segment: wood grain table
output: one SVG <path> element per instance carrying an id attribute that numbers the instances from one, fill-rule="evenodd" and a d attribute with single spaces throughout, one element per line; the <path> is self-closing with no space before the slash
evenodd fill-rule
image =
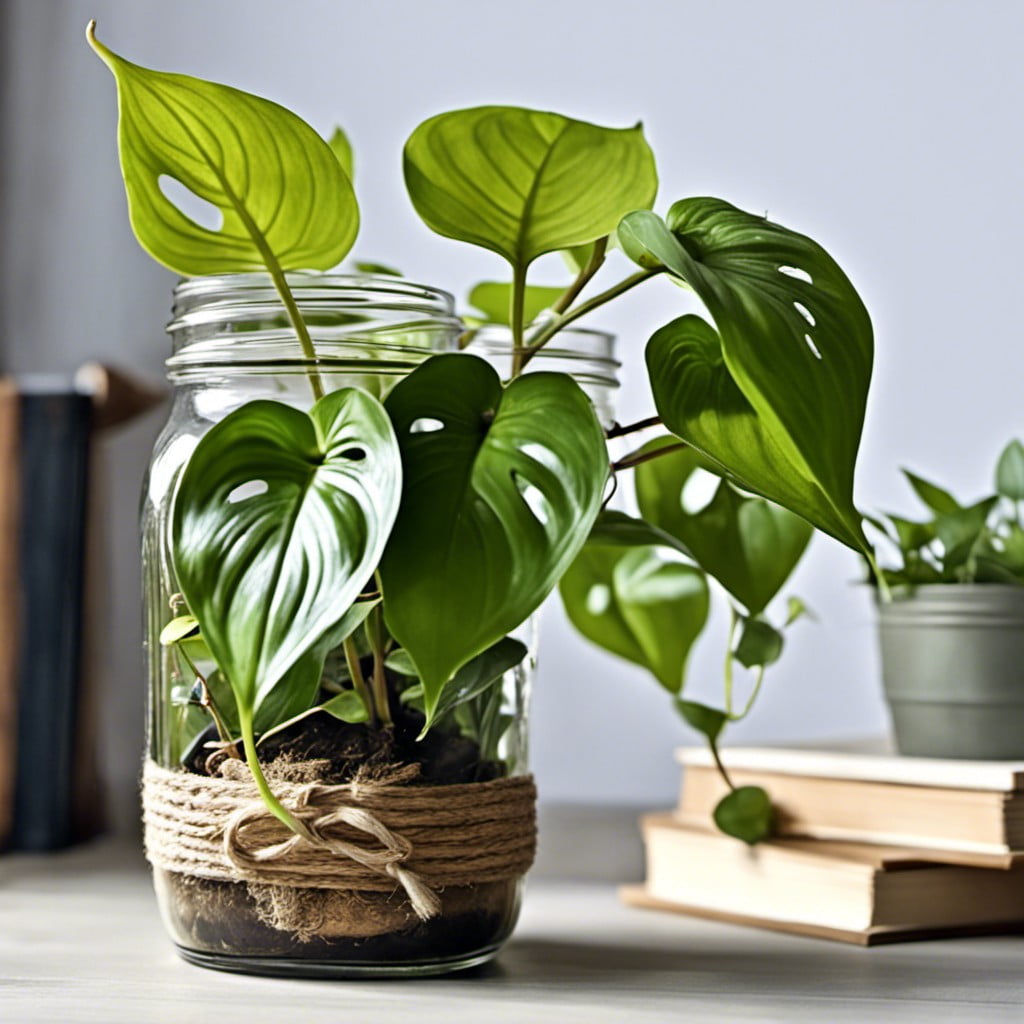
<path id="1" fill-rule="evenodd" d="M 596 879 L 595 857 L 603 848 L 593 826 L 560 836 L 555 864 L 565 864 L 565 850 L 589 866 L 585 883 L 554 878 L 550 853 L 530 883 L 520 926 L 496 964 L 460 975 L 411 981 L 331 982 L 250 978 L 200 969 L 180 961 L 161 928 L 145 865 L 135 845 L 104 843 L 50 857 L 10 856 L 0 859 L 0 1021 L 4 1024 L 142 1024 L 146 1022 L 244 1024 L 393 1024 L 499 1024 L 706 1021 L 927 1022 L 1024 1021 L 1024 937 L 977 938 L 864 949 L 626 908 L 617 901 L 614 883 Z"/>

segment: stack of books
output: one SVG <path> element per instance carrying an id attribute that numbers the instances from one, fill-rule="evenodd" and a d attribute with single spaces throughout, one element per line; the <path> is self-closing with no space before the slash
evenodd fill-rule
<path id="1" fill-rule="evenodd" d="M 647 858 L 647 882 L 621 890 L 626 903 L 867 945 L 943 935 L 1024 931 L 1024 763 L 955 761 L 777 749 L 731 749 L 723 756 L 734 786 L 759 785 L 769 792 L 776 810 L 775 837 L 752 848 L 715 830 L 711 812 L 728 789 L 705 749 L 679 751 L 684 776 L 680 799 L 675 811 L 645 817 L 642 822 Z"/>

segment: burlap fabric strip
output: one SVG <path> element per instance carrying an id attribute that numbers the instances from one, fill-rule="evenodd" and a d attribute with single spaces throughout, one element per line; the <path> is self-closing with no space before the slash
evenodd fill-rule
<path id="1" fill-rule="evenodd" d="M 273 790 L 308 831 L 301 837 L 291 832 L 266 809 L 243 763 L 234 762 L 234 778 L 217 778 L 165 769 L 147 760 L 142 777 L 146 855 L 154 867 L 198 878 L 232 882 L 242 881 L 288 887 L 391 893 L 400 885 L 421 921 L 435 916 L 441 907 L 438 892 L 446 887 L 484 884 L 522 877 L 533 863 L 536 845 L 536 789 L 531 775 L 486 782 L 443 786 L 396 784 L 396 777 L 333 786 L 319 783 L 276 782 Z"/>

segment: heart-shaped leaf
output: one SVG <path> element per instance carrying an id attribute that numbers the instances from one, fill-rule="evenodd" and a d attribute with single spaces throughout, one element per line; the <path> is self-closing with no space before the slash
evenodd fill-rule
<path id="1" fill-rule="evenodd" d="M 588 544 L 625 547 L 648 546 L 660 546 L 673 549 L 686 556 L 693 557 L 686 545 L 678 538 L 647 521 L 629 515 L 620 511 L 607 509 L 601 511 L 589 535 Z"/>
<path id="2" fill-rule="evenodd" d="M 226 417 L 201 439 L 180 477 L 172 513 L 172 551 L 177 581 L 215 659 L 230 682 L 242 713 L 252 710 L 299 661 L 337 641 L 364 612 L 352 603 L 375 570 L 397 510 L 401 484 L 399 453 L 389 419 L 381 405 L 368 394 L 351 388 L 330 393 L 307 414 L 274 401 L 251 401 Z M 305 676 L 314 695 L 320 667 L 312 663 Z"/>
<path id="3" fill-rule="evenodd" d="M 703 573 L 692 566 L 664 558 L 655 547 L 624 548 L 587 543 L 563 578 L 559 589 L 570 621 L 585 637 L 605 649 L 648 669 L 670 693 L 678 693 L 683 686 L 688 656 L 707 619 L 709 604 L 707 583 Z"/>
<path id="4" fill-rule="evenodd" d="M 609 466 L 603 433 L 588 398 L 570 376 L 554 373 L 530 373 L 503 388 L 495 371 L 484 361 L 468 354 L 445 354 L 428 359 L 395 387 L 386 401 L 401 451 L 405 484 L 398 518 L 381 565 L 387 628 L 413 658 L 424 687 L 427 718 L 433 715 L 442 687 L 464 663 L 519 626 L 544 600 L 584 542 L 599 509 Z"/>
<path id="5" fill-rule="evenodd" d="M 741 636 L 733 654 L 734 659 L 746 668 L 765 667 L 775 663 L 781 657 L 784 641 L 782 634 L 767 622 L 756 617 L 744 620 Z"/>
<path id="6" fill-rule="evenodd" d="M 713 746 L 730 718 L 725 711 L 696 702 L 680 699 L 676 699 L 675 707 L 687 723 L 693 728 L 702 733 Z"/>
<path id="7" fill-rule="evenodd" d="M 406 188 L 419 215 L 432 230 L 444 236 L 482 246 L 505 257 L 514 267 L 523 268 L 545 253 L 588 243 L 611 233 L 626 212 L 650 206 L 658 189 L 654 158 L 639 126 L 627 129 L 604 128 L 556 114 L 512 107 L 487 106 L 442 113 L 425 121 L 413 132 L 404 149 Z"/>
<path id="8" fill-rule="evenodd" d="M 689 448 L 668 453 L 636 466 L 635 483 L 639 507 L 645 520 L 682 541 L 696 562 L 755 616 L 773 599 L 798 564 L 814 531 L 805 519 L 762 498 L 742 494 L 725 479 L 720 482 L 709 505 L 690 513 L 683 504 L 683 491 L 693 474 L 707 463 L 700 454 Z M 643 450 L 654 450 L 663 445 L 665 439 L 655 439 Z"/>
<path id="9" fill-rule="evenodd" d="M 736 788 L 720 800 L 713 813 L 714 821 L 721 831 L 750 845 L 754 845 L 770 836 L 773 830 L 774 820 L 774 810 L 768 793 L 762 787 L 746 785 Z"/>
<path id="10" fill-rule="evenodd" d="M 89 42 L 115 75 L 119 101 L 119 150 L 132 227 L 141 245 L 157 260 L 182 275 L 193 276 L 267 268 L 271 270 L 330 269 L 348 253 L 358 232 L 358 207 L 349 177 L 328 144 L 302 119 L 275 103 L 238 90 L 188 76 L 152 71 L 123 59 L 96 40 L 90 24 Z M 163 191 L 169 181 L 218 215 L 221 225 L 205 227 L 180 209 Z"/>
<path id="11" fill-rule="evenodd" d="M 648 366 L 658 410 L 670 430 L 721 464 L 745 486 L 798 513 L 854 549 L 869 551 L 853 501 L 853 477 L 873 359 L 872 328 L 861 300 L 837 264 L 812 240 L 716 199 L 698 198 L 675 203 L 664 221 L 646 210 L 627 215 L 619 229 L 620 242 L 628 255 L 643 267 L 664 269 L 690 286 L 706 304 L 718 332 L 696 317 L 684 317 L 656 333 L 647 349 Z"/>

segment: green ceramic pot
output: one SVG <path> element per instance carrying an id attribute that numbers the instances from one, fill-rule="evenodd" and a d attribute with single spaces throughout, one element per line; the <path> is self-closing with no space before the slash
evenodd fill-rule
<path id="1" fill-rule="evenodd" d="M 884 688 L 892 715 L 897 747 L 903 755 L 969 759 L 1024 760 L 1024 586 L 993 584 L 943 584 L 923 586 L 878 608 Z"/>

